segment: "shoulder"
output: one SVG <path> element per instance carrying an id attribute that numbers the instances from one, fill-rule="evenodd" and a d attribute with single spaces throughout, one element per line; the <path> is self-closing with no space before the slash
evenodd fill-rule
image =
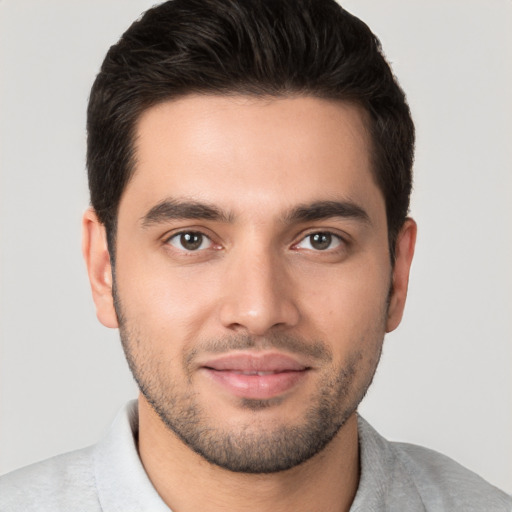
<path id="1" fill-rule="evenodd" d="M 365 512 L 369 510 L 406 510 L 410 512 L 442 511 L 459 512 L 512 512 L 512 498 L 477 475 L 446 456 L 432 450 L 415 445 L 404 443 L 390 442 L 383 437 L 360 416 L 358 420 L 361 469 L 359 488 L 351 510 Z"/>
<path id="2" fill-rule="evenodd" d="M 0 477 L 0 512 L 24 511 L 25 512 L 36 511 L 40 512 L 66 510 L 101 510 L 97 497 L 94 473 L 93 454 L 93 448 L 91 447 L 57 456 L 52 458 L 20 469 Z"/>
<path id="3" fill-rule="evenodd" d="M 512 511 L 512 498 L 499 489 L 493 486 L 479 476 L 448 457 L 437 452 L 420 446 L 404 443 L 390 443 L 392 449 L 404 469 L 412 480 L 428 510 L 445 510 L 471 512 L 483 511 L 488 512 L 498 512 Z"/>

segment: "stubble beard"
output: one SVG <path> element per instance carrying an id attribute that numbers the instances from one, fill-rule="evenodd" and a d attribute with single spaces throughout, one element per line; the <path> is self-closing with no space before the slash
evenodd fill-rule
<path id="1" fill-rule="evenodd" d="M 234 431 L 222 428 L 209 419 L 193 392 L 180 392 L 160 363 L 139 360 L 133 353 L 133 342 L 126 331 L 121 330 L 121 337 L 128 364 L 142 394 L 169 430 L 179 437 L 189 447 L 209 462 L 232 472 L 253 473 L 273 473 L 290 469 L 308 460 L 326 447 L 354 412 L 366 393 L 373 377 L 373 372 L 364 386 L 354 392 L 354 380 L 360 353 L 343 368 L 337 370 L 334 376 L 319 383 L 302 421 L 294 425 L 281 424 L 260 429 L 252 422 Z M 279 405 L 272 399 L 264 400 L 241 399 L 240 406 L 253 412 Z"/>
<path id="2" fill-rule="evenodd" d="M 333 439 L 357 408 L 371 384 L 380 356 L 384 331 L 380 325 L 370 329 L 372 338 L 381 331 L 381 338 L 375 345 L 379 348 L 365 360 L 362 351 L 356 351 L 344 363 L 343 367 L 334 367 L 319 381 L 301 422 L 291 425 L 279 423 L 258 428 L 257 422 L 249 422 L 235 430 L 221 427 L 209 418 L 192 389 L 191 376 L 188 376 L 187 391 L 180 390 L 162 359 L 149 352 L 141 353 L 142 347 L 152 347 L 141 335 L 128 325 L 117 297 L 115 303 L 119 321 L 121 340 L 128 364 L 141 393 L 157 414 L 165 426 L 195 452 L 212 464 L 233 472 L 258 474 L 284 471 L 302 464 L 323 450 Z M 257 343 L 251 336 L 237 336 L 213 341 L 202 346 L 239 348 L 253 348 Z M 240 399 L 240 407 L 255 412 L 279 405 L 280 397 L 266 400 Z M 308 342 L 287 336 L 274 335 L 265 341 L 267 347 L 282 348 L 286 346 L 301 347 Z M 310 351 L 320 352 L 326 357 L 331 357 L 324 343 L 309 343 Z M 183 356 L 183 365 L 193 357 L 192 353 Z M 361 347 L 369 340 L 360 339 Z M 360 376 L 363 367 L 364 379 Z"/>

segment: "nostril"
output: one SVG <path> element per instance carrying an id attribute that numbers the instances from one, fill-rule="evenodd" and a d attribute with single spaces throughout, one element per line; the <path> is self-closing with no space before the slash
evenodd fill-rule
<path id="1" fill-rule="evenodd" d="M 219 300 L 219 310 L 221 324 L 233 332 L 244 331 L 252 335 L 265 335 L 270 330 L 285 329 L 296 325 L 300 318 L 299 310 L 293 298 L 293 289 L 286 285 L 290 279 L 282 279 L 279 263 L 268 260 L 268 255 L 257 256 L 253 252 L 245 251 L 242 257 L 236 259 L 230 267 L 230 272 L 224 283 L 223 295 Z M 254 263 L 248 266 L 249 261 Z M 248 267 L 257 270 L 248 270 Z"/>

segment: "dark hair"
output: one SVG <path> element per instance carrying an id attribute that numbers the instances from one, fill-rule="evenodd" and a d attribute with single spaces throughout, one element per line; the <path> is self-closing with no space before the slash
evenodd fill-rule
<path id="1" fill-rule="evenodd" d="M 411 189 L 414 142 L 414 127 L 404 95 L 382 53 L 380 42 L 363 22 L 343 9 L 333 0 L 172 0 L 149 10 L 127 30 L 118 42 L 110 48 L 92 88 L 88 108 L 88 139 L 87 162 L 91 202 L 100 220 L 106 227 L 110 251 L 113 258 L 118 207 L 123 192 L 134 170 L 134 143 L 136 123 L 142 112 L 155 104 L 190 93 L 241 94 L 271 96 L 304 95 L 356 102 L 369 113 L 369 132 L 371 136 L 374 177 L 385 198 L 390 252 L 393 260 L 396 237 L 407 216 Z"/>

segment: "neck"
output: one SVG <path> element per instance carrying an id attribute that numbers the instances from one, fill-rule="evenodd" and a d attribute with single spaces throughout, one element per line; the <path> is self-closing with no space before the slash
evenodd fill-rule
<path id="1" fill-rule="evenodd" d="M 209 463 L 189 448 L 167 428 L 146 401 L 139 397 L 139 453 L 145 469 L 153 485 L 166 504 L 175 512 L 188 512 L 204 509 L 207 502 L 209 512 L 250 510 L 256 512 L 272 510 L 276 512 L 309 512 L 316 509 L 325 512 L 337 512 L 348 511 L 356 493 L 359 479 L 359 465 L 357 417 L 354 412 L 336 436 L 323 451 L 302 464 L 289 470 L 268 474 L 255 474 L 235 473 Z"/>

